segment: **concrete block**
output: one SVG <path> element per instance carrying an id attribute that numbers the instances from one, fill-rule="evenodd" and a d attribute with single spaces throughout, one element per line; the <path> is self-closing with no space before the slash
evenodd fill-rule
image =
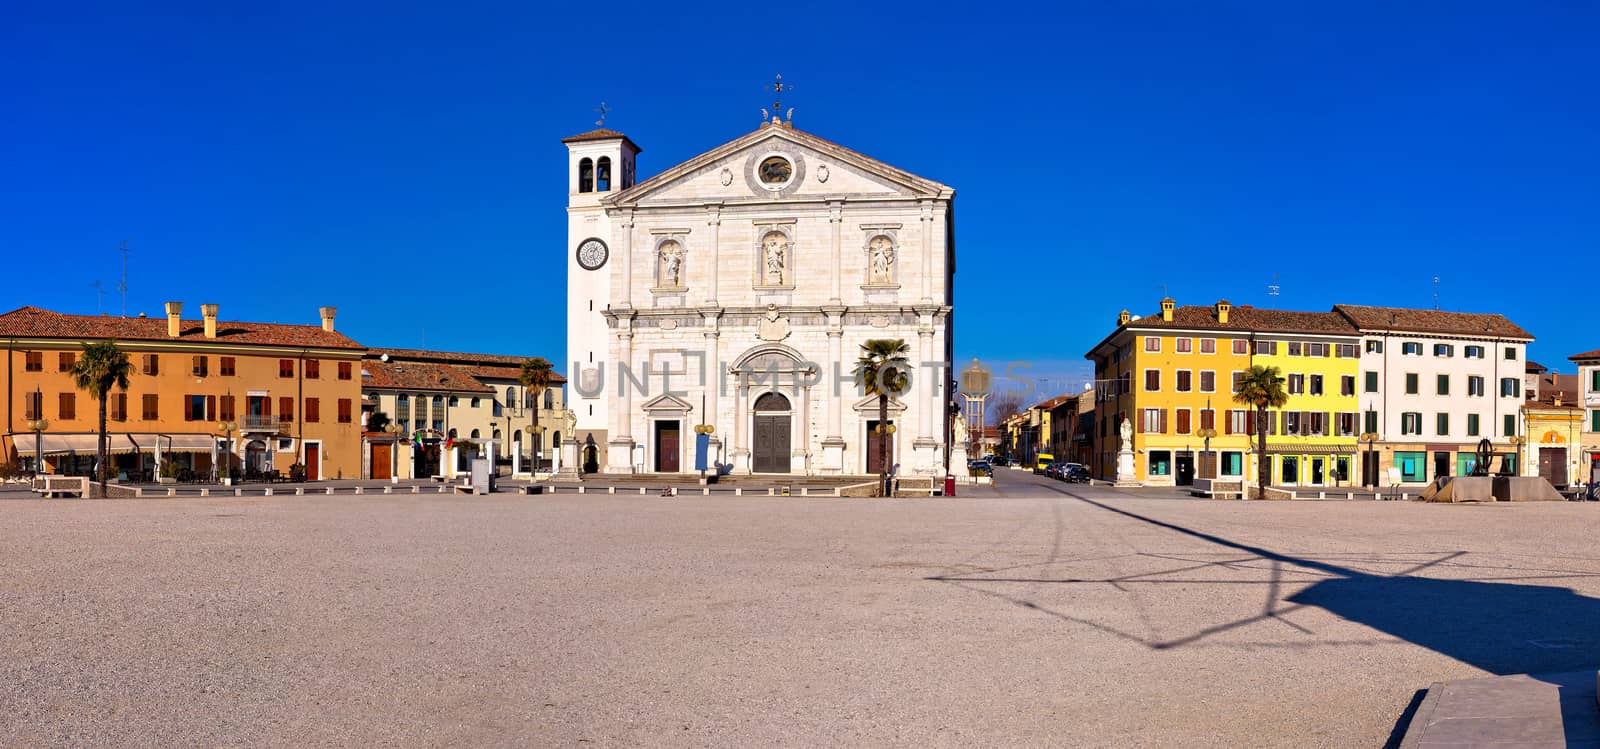
<path id="1" fill-rule="evenodd" d="M 1565 501 L 1564 497 L 1543 476 L 1519 476 L 1515 477 L 1494 477 L 1494 497 L 1502 501 Z"/>
<path id="2" fill-rule="evenodd" d="M 334 495 L 334 488 L 330 486 L 325 488 L 325 495 Z"/>
<path id="3" fill-rule="evenodd" d="M 305 492 L 303 487 L 297 487 L 295 490 L 295 496 L 303 496 Z"/>
<path id="4" fill-rule="evenodd" d="M 273 488 L 268 487 L 264 489 L 264 496 L 273 496 L 274 492 Z"/>
<path id="5" fill-rule="evenodd" d="M 200 497 L 210 497 L 210 490 L 203 488 L 200 491 Z"/>
<path id="6" fill-rule="evenodd" d="M 353 493 L 359 495 L 364 494 L 364 487 L 360 486 L 356 486 Z"/>

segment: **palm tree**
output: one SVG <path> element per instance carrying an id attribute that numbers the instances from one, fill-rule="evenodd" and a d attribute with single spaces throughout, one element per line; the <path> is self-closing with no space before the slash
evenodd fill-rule
<path id="1" fill-rule="evenodd" d="M 132 370 L 128 355 L 117 346 L 114 340 L 83 344 L 83 353 L 73 365 L 70 372 L 77 388 L 91 392 L 98 402 L 98 416 L 99 432 L 97 450 L 97 469 L 101 495 L 105 497 L 108 468 L 107 396 L 113 386 L 126 390 Z"/>
<path id="2" fill-rule="evenodd" d="M 888 403 L 891 396 L 902 394 L 909 388 L 911 367 L 906 357 L 910 346 L 902 339 L 871 339 L 860 345 L 861 353 L 854 370 L 855 383 L 865 394 L 877 396 L 879 409 L 878 432 L 880 443 L 880 485 L 884 497 L 889 495 L 889 470 L 891 461 L 889 445 L 890 435 L 887 416 Z"/>
<path id="3" fill-rule="evenodd" d="M 542 436 L 538 429 L 538 414 L 539 398 L 549 385 L 551 380 L 553 365 L 542 357 L 534 357 L 523 362 L 518 378 L 526 391 L 524 397 L 532 400 L 532 433 L 535 446 L 531 455 L 533 464 L 530 470 L 530 474 L 538 472 L 539 467 L 539 452 L 542 447 Z"/>
<path id="4" fill-rule="evenodd" d="M 1287 404 L 1288 395 L 1284 389 L 1285 379 L 1276 366 L 1251 365 L 1244 373 L 1233 396 L 1234 403 L 1254 407 L 1256 415 L 1256 426 L 1258 445 L 1258 498 L 1264 499 L 1267 481 L 1267 462 L 1266 443 L 1269 408 L 1280 408 Z"/>

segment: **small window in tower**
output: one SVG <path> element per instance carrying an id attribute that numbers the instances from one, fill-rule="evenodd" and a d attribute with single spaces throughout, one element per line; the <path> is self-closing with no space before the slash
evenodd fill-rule
<path id="1" fill-rule="evenodd" d="M 579 170 L 578 191 L 581 193 L 592 192 L 594 188 L 593 184 L 594 180 L 593 167 L 592 161 L 588 158 L 583 158 L 579 164 Z"/>
<path id="2" fill-rule="evenodd" d="M 602 192 L 609 191 L 611 183 L 611 162 L 609 157 L 600 157 L 597 162 L 596 177 L 596 190 Z"/>

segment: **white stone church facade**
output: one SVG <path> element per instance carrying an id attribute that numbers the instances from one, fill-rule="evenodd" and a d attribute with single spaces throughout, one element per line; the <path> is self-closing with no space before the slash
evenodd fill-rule
<path id="1" fill-rule="evenodd" d="M 902 475 L 944 475 L 949 425 L 953 243 L 953 190 L 796 129 L 775 117 L 760 129 L 635 183 L 637 146 L 622 133 L 601 129 L 564 139 L 569 151 L 568 337 L 569 403 L 577 423 L 567 448 L 581 466 L 610 473 L 694 472 L 696 427 L 710 425 L 709 461 L 726 473 L 827 475 L 876 473 L 878 402 L 861 394 L 851 375 L 861 344 L 870 339 L 904 339 L 914 372 L 910 389 L 889 404 L 892 466 Z"/>

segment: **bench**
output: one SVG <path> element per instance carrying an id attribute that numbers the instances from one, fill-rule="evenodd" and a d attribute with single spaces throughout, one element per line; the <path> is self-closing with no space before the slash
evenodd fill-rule
<path id="1" fill-rule="evenodd" d="M 88 495 L 89 487 L 89 479 L 85 477 L 77 477 L 52 475 L 35 478 L 34 485 L 34 490 L 43 494 L 44 498 L 54 498 L 58 495 L 71 495 L 79 497 L 84 497 Z"/>
<path id="2" fill-rule="evenodd" d="M 1242 479 L 1220 479 L 1196 478 L 1190 490 L 1191 495 L 1201 497 L 1220 499 L 1244 499 L 1244 483 Z"/>

